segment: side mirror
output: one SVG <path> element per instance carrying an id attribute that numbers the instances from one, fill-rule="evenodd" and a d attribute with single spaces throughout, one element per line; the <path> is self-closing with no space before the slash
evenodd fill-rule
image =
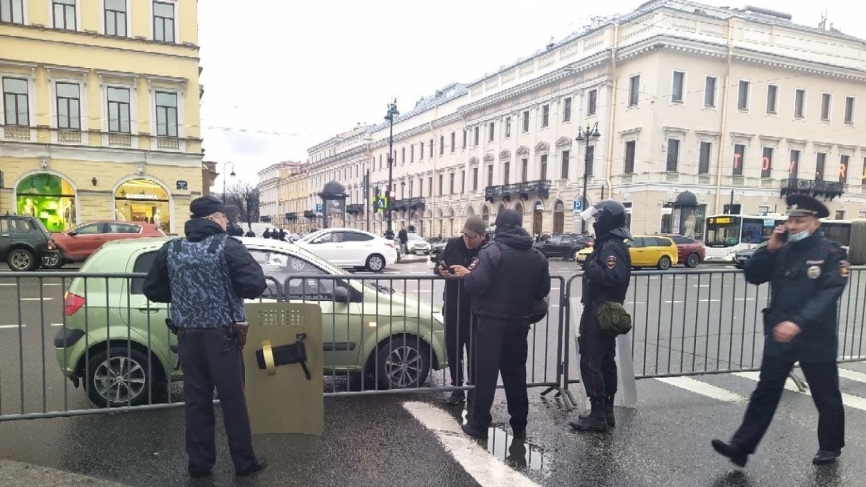
<path id="1" fill-rule="evenodd" d="M 67 235 L 71 236 L 69 237 L 73 237 L 77 236 L 77 232 L 73 230 L 72 230 L 68 232 L 67 231 Z"/>
<path id="2" fill-rule="evenodd" d="M 340 286 L 335 286 L 333 293 L 333 298 L 335 302 L 345 303 L 349 303 L 351 300 L 351 295 L 349 291 L 346 287 Z"/>

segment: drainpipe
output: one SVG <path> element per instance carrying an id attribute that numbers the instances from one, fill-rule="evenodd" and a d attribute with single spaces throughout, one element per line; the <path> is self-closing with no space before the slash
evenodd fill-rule
<path id="1" fill-rule="evenodd" d="M 724 151 L 726 136 L 725 137 L 726 130 L 728 106 L 728 99 L 730 87 L 730 78 L 732 63 L 733 45 L 732 45 L 733 21 L 729 19 L 728 23 L 727 46 L 728 50 L 727 59 L 727 64 L 725 77 L 721 110 L 720 129 L 717 160 L 717 169 L 715 205 L 712 213 L 718 213 L 720 202 L 720 191 Z"/>
<path id="2" fill-rule="evenodd" d="M 611 76 L 613 80 L 610 99 L 611 100 L 609 108 L 610 116 L 609 126 L 607 130 L 608 136 L 608 149 L 607 157 L 608 161 L 606 175 L 606 182 L 612 196 L 614 187 L 611 178 L 611 174 L 613 163 L 613 153 L 614 131 L 616 115 L 618 85 L 616 73 L 617 65 L 616 60 L 618 45 L 618 37 L 619 25 L 617 22 L 614 26 L 614 34 L 613 45 L 611 51 Z"/>

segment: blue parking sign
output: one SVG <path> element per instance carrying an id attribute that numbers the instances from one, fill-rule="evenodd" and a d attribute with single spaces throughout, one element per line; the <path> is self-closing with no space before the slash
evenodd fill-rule
<path id="1" fill-rule="evenodd" d="M 320 203 L 319 203 L 315 205 L 315 212 L 318 213 L 322 213 L 323 211 L 323 205 Z"/>
<path id="2" fill-rule="evenodd" d="M 582 199 L 577 199 L 573 200 L 573 211 L 578 212 L 582 210 Z"/>

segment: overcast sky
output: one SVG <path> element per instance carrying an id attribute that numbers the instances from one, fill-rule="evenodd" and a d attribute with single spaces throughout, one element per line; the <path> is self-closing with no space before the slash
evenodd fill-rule
<path id="1" fill-rule="evenodd" d="M 638 7 L 643 1 L 579 2 L 572 0 L 537 0 L 531 4 L 490 0 L 382 0 L 322 2 L 299 2 L 280 0 L 249 0 L 245 5 L 257 8 L 237 8 L 237 0 L 208 0 L 199 2 L 199 35 L 203 72 L 201 80 L 206 89 L 201 111 L 206 160 L 235 162 L 238 178 L 255 184 L 259 169 L 282 160 L 306 161 L 308 148 L 352 127 L 359 122 L 378 123 L 383 119 L 387 103 L 396 97 L 399 110 L 406 112 L 421 98 L 450 83 L 473 81 L 544 47 L 553 36 L 557 41 L 588 23 L 591 17 L 625 13 Z M 742 7 L 748 4 L 790 13 L 795 23 L 817 26 L 823 10 L 828 10 L 828 22 L 848 34 L 866 38 L 863 20 L 866 6 L 840 0 L 815 2 L 775 0 L 708 0 L 702 3 L 719 6 Z M 221 191 L 223 181 L 219 177 L 214 190 Z"/>

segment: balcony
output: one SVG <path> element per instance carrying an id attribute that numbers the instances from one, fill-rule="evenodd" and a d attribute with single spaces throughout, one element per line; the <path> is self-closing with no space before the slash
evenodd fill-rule
<path id="1" fill-rule="evenodd" d="M 551 180 L 536 180 L 524 182 L 493 186 L 489 186 L 485 188 L 485 200 L 492 203 L 495 199 L 500 198 L 506 201 L 510 201 L 514 196 L 527 201 L 532 195 L 536 195 L 542 198 L 548 198 L 551 185 Z"/>
<path id="2" fill-rule="evenodd" d="M 346 213 L 349 214 L 364 214 L 365 208 L 364 204 L 350 204 L 346 206 Z"/>
<path id="3" fill-rule="evenodd" d="M 293 221 L 297 220 L 297 213 L 295 212 L 289 212 L 285 213 L 285 219 L 288 221 Z"/>
<path id="4" fill-rule="evenodd" d="M 423 197 L 413 197 L 411 198 L 406 198 L 394 201 L 393 206 L 393 210 L 401 211 L 410 210 L 417 210 L 426 208 L 426 199 Z"/>
<path id="5" fill-rule="evenodd" d="M 813 180 L 797 178 L 782 179 L 781 186 L 781 197 L 793 193 L 805 193 L 816 197 L 820 196 L 831 200 L 842 195 L 844 190 L 844 184 L 840 182 L 836 182 L 820 180 Z"/>
<path id="6" fill-rule="evenodd" d="M 316 216 L 316 212 L 312 210 L 305 210 L 303 214 L 304 217 L 310 219 L 315 218 Z"/>

